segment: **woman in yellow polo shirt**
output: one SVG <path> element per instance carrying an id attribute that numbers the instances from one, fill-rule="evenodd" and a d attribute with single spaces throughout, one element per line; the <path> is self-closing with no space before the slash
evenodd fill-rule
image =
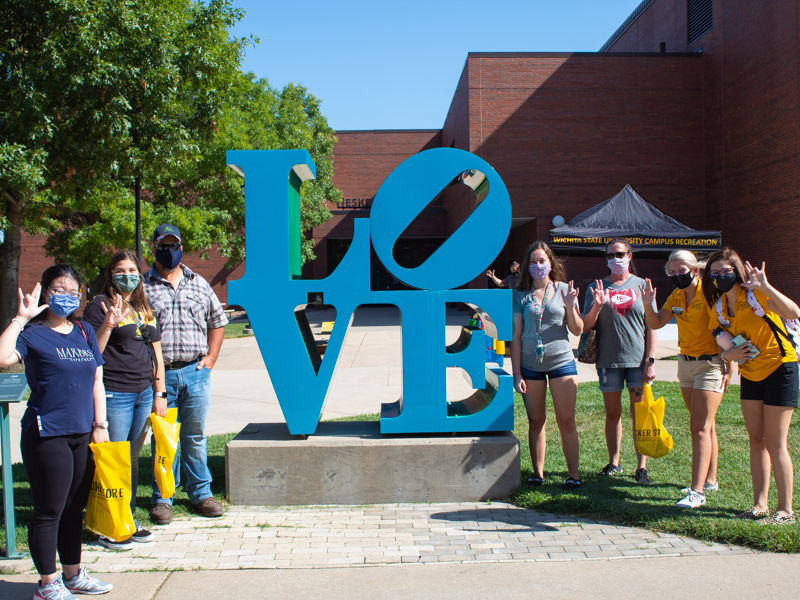
<path id="1" fill-rule="evenodd" d="M 709 325 L 719 340 L 723 359 L 740 361 L 742 410 L 750 442 L 750 461 L 754 498 L 753 506 L 736 518 L 758 519 L 761 524 L 789 524 L 795 521 L 792 505 L 793 465 L 787 447 L 788 432 L 793 412 L 798 402 L 798 373 L 797 356 L 781 318 L 789 320 L 800 318 L 800 307 L 775 289 L 767 280 L 763 262 L 760 270 L 742 261 L 733 249 L 725 248 L 711 255 L 703 278 L 703 293 L 709 308 Z M 777 510 L 769 515 L 768 496 L 771 465 L 774 474 L 778 497 Z M 725 330 L 731 335 L 748 341 L 732 346 L 723 342 Z"/>
<path id="2" fill-rule="evenodd" d="M 717 472 L 718 445 L 715 426 L 715 416 L 731 377 L 730 365 L 726 365 L 720 357 L 716 341 L 709 328 L 709 316 L 703 295 L 700 274 L 704 264 L 698 262 L 694 253 L 682 250 L 671 253 L 665 266 L 665 271 L 676 287 L 657 314 L 653 308 L 656 292 L 648 278 L 642 292 L 646 321 L 653 330 L 661 329 L 675 317 L 678 328 L 680 353 L 678 359 L 678 378 L 683 399 L 690 414 L 690 424 L 693 452 L 691 485 L 682 491 L 688 495 L 676 504 L 682 508 L 697 508 L 705 503 L 705 492 L 718 490 Z"/>

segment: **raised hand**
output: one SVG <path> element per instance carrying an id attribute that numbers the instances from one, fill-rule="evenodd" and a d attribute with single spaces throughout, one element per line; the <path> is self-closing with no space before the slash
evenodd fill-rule
<path id="1" fill-rule="evenodd" d="M 650 278 L 645 278 L 645 287 L 639 286 L 642 298 L 643 303 L 646 305 L 651 305 L 655 301 L 657 289 L 653 287 Z"/>
<path id="2" fill-rule="evenodd" d="M 569 281 L 568 288 L 566 293 L 562 292 L 561 293 L 563 301 L 566 307 L 575 307 L 577 304 L 579 289 L 574 287 L 573 281 Z"/>
<path id="3" fill-rule="evenodd" d="M 18 287 L 19 301 L 17 316 L 23 319 L 27 322 L 48 308 L 47 304 L 39 305 L 41 290 L 41 285 L 37 282 L 30 294 L 23 294 L 22 289 Z"/>
<path id="4" fill-rule="evenodd" d="M 117 327 L 130 313 L 130 307 L 126 306 L 123 312 L 122 306 L 123 300 L 121 295 L 117 295 L 115 302 L 109 309 L 102 301 L 100 305 L 105 314 L 105 324 L 110 328 Z"/>
<path id="5" fill-rule="evenodd" d="M 486 273 L 487 276 L 490 277 L 495 277 L 495 271 L 493 270 L 487 270 Z"/>
<path id="6" fill-rule="evenodd" d="M 749 262 L 745 262 L 745 271 L 748 278 L 748 281 L 741 283 L 741 286 L 750 289 L 757 290 L 755 289 L 763 290 L 768 284 L 767 278 L 765 272 L 765 264 L 763 261 L 760 269 L 751 266 Z"/>
<path id="7" fill-rule="evenodd" d="M 601 307 L 609 301 L 609 291 L 604 289 L 602 280 L 596 280 L 596 287 L 592 289 L 592 293 L 595 304 Z"/>

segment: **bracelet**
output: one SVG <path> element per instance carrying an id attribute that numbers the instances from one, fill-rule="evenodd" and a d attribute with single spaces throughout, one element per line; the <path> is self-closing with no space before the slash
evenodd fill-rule
<path id="1" fill-rule="evenodd" d="M 728 362 L 725 358 L 725 354 L 730 348 L 720 353 L 720 357 L 723 362 Z"/>
<path id="2" fill-rule="evenodd" d="M 25 326 L 26 325 L 19 321 L 17 317 L 15 317 L 11 319 L 12 322 L 16 322 L 24 331 Z"/>

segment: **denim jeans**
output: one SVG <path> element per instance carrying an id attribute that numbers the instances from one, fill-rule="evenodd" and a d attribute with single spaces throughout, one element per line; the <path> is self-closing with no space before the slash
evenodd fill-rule
<path id="1" fill-rule="evenodd" d="M 110 442 L 129 441 L 131 449 L 131 479 L 132 487 L 131 508 L 135 513 L 136 494 L 138 483 L 138 456 L 143 446 L 146 435 L 147 422 L 153 406 L 153 392 L 152 387 L 148 387 L 144 391 L 137 393 L 106 391 L 107 419 L 109 423 L 108 430 Z"/>
<path id="2" fill-rule="evenodd" d="M 178 407 L 178 420 L 181 424 L 179 441 L 180 445 L 173 464 L 173 471 L 176 489 L 180 483 L 181 461 L 186 477 L 185 489 L 192 503 L 196 504 L 207 498 L 212 496 L 211 487 L 212 478 L 207 465 L 207 451 L 205 431 L 205 421 L 210 405 L 210 370 L 205 368 L 197 369 L 197 362 L 180 369 L 166 370 L 165 375 L 168 408 Z M 161 498 L 155 479 L 153 479 L 151 504 L 162 503 L 172 504 L 173 499 Z M 152 439 L 153 455 L 155 457 L 155 443 Z"/>

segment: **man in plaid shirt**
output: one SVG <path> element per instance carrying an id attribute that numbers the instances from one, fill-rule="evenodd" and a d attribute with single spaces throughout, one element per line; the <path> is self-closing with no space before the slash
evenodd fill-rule
<path id="1" fill-rule="evenodd" d="M 164 224 L 156 228 L 153 238 L 156 261 L 143 278 L 144 290 L 156 316 L 161 334 L 161 344 L 164 361 L 168 408 L 177 407 L 180 423 L 180 455 L 176 454 L 173 466 L 176 488 L 180 481 L 180 464 L 182 460 L 186 476 L 185 489 L 196 511 L 202 516 L 217 517 L 223 514 L 222 506 L 213 499 L 210 486 L 212 479 L 207 464 L 205 421 L 210 405 L 210 371 L 217 359 L 224 335 L 224 327 L 228 322 L 218 298 L 207 281 L 181 263 L 182 247 L 180 232 L 174 225 Z M 150 514 L 154 523 L 166 524 L 172 521 L 172 498 L 162 498 L 154 480 Z"/>

